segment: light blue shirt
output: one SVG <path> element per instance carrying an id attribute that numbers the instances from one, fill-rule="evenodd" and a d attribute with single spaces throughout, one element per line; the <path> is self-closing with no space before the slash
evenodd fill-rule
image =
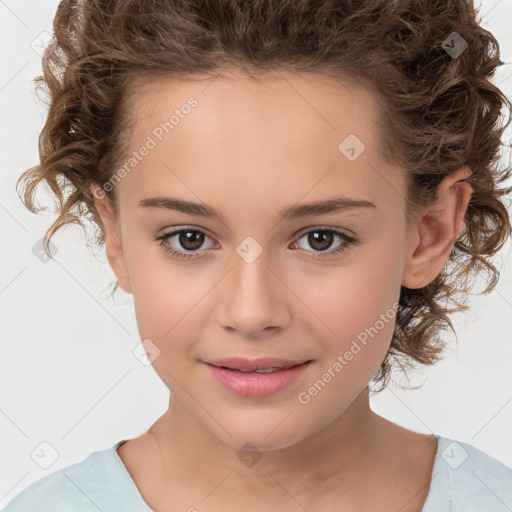
<path id="1" fill-rule="evenodd" d="M 44 477 L 30 485 L 10 501 L 2 512 L 154 512 L 145 502 L 116 450 L 123 441 L 119 441 L 112 447 L 105 450 L 93 452 L 80 462 L 70 465 Z M 510 512 L 512 508 L 512 469 L 471 445 L 436 435 L 438 446 L 434 464 L 429 493 L 422 512 Z"/>

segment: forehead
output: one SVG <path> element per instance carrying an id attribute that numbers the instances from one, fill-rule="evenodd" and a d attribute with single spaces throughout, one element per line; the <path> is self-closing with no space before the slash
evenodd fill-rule
<path id="1" fill-rule="evenodd" d="M 291 135 L 299 136 L 305 132 L 311 137 L 310 128 L 336 132 L 336 137 L 342 137 L 347 129 L 359 130 L 358 136 L 374 143 L 378 142 L 378 130 L 370 134 L 385 112 L 384 106 L 375 93 L 352 77 L 341 77 L 337 79 L 317 73 L 295 73 L 288 71 L 271 72 L 250 77 L 238 70 L 224 70 L 221 74 L 214 76 L 199 74 L 180 79 L 159 79 L 143 82 L 130 97 L 130 112 L 137 121 L 138 132 L 154 129 L 151 123 L 159 119 L 168 120 L 174 111 L 187 110 L 186 105 L 192 97 L 197 104 L 190 113 L 184 111 L 180 117 L 191 117 L 192 121 L 181 123 L 180 132 L 187 131 L 187 124 L 195 133 L 211 134 L 212 124 L 219 131 L 227 132 L 227 128 L 256 127 L 263 125 L 269 130 L 285 135 L 283 129 L 293 128 Z M 265 132 L 260 137 L 265 140 Z"/>
<path id="2" fill-rule="evenodd" d="M 217 76 L 194 75 L 186 79 L 158 79 L 139 88 L 132 98 L 129 111 L 134 123 L 130 136 L 130 152 L 149 144 L 153 147 L 130 171 L 118 186 L 132 203 L 143 196 L 178 189 L 195 201 L 193 196 L 224 197 L 230 193 L 245 193 L 249 200 L 251 193 L 265 194 L 270 204 L 276 191 L 282 196 L 289 192 L 287 204 L 309 193 L 308 199 L 314 200 L 316 191 L 323 197 L 335 187 L 342 186 L 354 192 L 354 196 L 370 195 L 386 197 L 386 189 L 394 196 L 402 184 L 391 182 L 402 179 L 399 175 L 383 178 L 383 174 L 396 173 L 383 161 L 378 123 L 385 111 L 377 96 L 354 80 L 335 80 L 319 74 L 300 74 L 282 71 L 253 78 L 234 71 L 229 71 Z"/>

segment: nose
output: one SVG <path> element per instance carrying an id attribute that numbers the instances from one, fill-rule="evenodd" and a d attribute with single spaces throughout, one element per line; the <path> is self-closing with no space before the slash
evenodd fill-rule
<path id="1" fill-rule="evenodd" d="M 279 271 L 271 268 L 265 250 L 254 261 L 248 262 L 235 253 L 231 261 L 232 269 L 224 279 L 219 289 L 219 301 L 217 309 L 217 321 L 225 330 L 236 332 L 245 338 L 257 339 L 271 334 L 286 328 L 291 320 L 290 299 L 294 296 L 285 283 L 284 276 L 279 276 Z"/>

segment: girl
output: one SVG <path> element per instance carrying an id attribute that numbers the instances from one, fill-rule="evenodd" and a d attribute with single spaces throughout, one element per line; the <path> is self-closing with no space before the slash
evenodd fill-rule
<path id="1" fill-rule="evenodd" d="M 143 355 L 171 391 L 168 410 L 141 436 L 120 442 L 39 480 L 14 498 L 4 511 L 280 511 L 397 511 L 408 512 L 508 510 L 512 509 L 512 470 L 469 444 L 410 431 L 375 414 L 369 407 L 369 386 L 385 389 L 393 365 L 433 364 L 444 349 L 439 331 L 451 325 L 448 314 L 461 309 L 477 274 L 488 271 L 491 290 L 498 274 L 488 259 L 502 247 L 510 233 L 509 215 L 501 197 L 511 190 L 499 187 L 511 174 L 497 165 L 503 130 L 499 111 L 510 102 L 489 79 L 501 62 L 496 38 L 480 26 L 473 3 L 466 0 L 428 1 L 191 0 L 67 0 L 60 3 L 54 22 L 55 37 L 43 56 L 44 81 L 52 99 L 40 142 L 40 163 L 20 178 L 26 206 L 33 211 L 37 185 L 47 183 L 60 201 L 59 217 L 47 232 L 47 243 L 59 227 L 90 216 L 94 221 L 119 287 L 133 296 Z"/>

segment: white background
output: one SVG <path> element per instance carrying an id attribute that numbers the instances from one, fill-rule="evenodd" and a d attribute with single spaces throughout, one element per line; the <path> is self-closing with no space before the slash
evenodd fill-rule
<path id="1" fill-rule="evenodd" d="M 32 251 L 54 219 L 51 209 L 46 215 L 34 215 L 24 208 L 15 191 L 15 182 L 23 170 L 38 163 L 37 138 L 45 120 L 45 106 L 36 100 L 32 79 L 41 72 L 37 45 L 44 37 L 43 32 L 51 33 L 58 0 L 14 2 L 0 0 L 0 49 L 1 54 L 0 89 L 1 170 L 0 175 L 0 311 L 0 508 L 35 480 L 83 458 L 93 451 L 111 447 L 115 442 L 141 434 L 167 409 L 168 391 L 151 367 L 143 366 L 131 353 L 139 341 L 131 296 L 120 291 L 114 300 L 106 298 L 114 276 L 101 249 L 87 248 L 83 231 L 74 226 L 66 228 L 52 240 L 56 246 L 55 261 L 41 262 Z M 509 242 L 495 262 L 503 272 L 497 289 L 489 295 L 472 297 L 472 312 L 452 318 L 459 336 L 459 344 L 448 334 L 451 342 L 444 361 L 412 375 L 412 384 L 423 384 L 419 389 L 405 392 L 394 386 L 372 398 L 372 408 L 381 415 L 408 428 L 426 433 L 433 433 L 470 443 L 512 467 L 512 387 L 511 382 L 512 344 L 512 268 Z M 512 17 L 512 0 L 484 0 L 480 7 L 485 27 L 490 29 L 501 44 L 502 60 L 509 62 L 512 56 L 510 21 Z M 49 468 L 43 469 L 34 462 L 30 454 L 45 440 L 60 454 Z M 495 82 L 511 97 L 512 65 L 506 65 L 497 72 Z"/>

